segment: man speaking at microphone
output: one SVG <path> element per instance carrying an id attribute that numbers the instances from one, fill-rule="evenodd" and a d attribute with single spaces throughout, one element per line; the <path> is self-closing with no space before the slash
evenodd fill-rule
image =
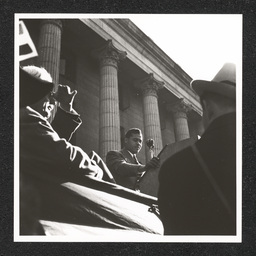
<path id="1" fill-rule="evenodd" d="M 136 155 L 138 154 L 142 147 L 143 140 L 143 136 L 141 130 L 137 128 L 132 128 L 127 131 L 125 135 L 124 146 L 120 151 L 108 151 L 106 158 L 106 162 L 108 167 L 111 171 L 117 184 L 118 184 L 133 190 L 137 190 L 136 187 L 137 182 L 144 173 L 151 169 L 157 169 L 160 165 L 160 158 L 154 157 L 145 165 L 141 164 L 138 160 Z"/>

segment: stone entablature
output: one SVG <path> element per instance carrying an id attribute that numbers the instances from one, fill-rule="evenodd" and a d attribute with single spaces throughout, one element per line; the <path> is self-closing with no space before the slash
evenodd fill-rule
<path id="1" fill-rule="evenodd" d="M 117 47 L 126 51 L 127 53 L 127 57 L 147 73 L 154 73 L 157 79 L 162 80 L 165 84 L 165 88 L 178 98 L 184 97 L 191 105 L 194 111 L 200 115 L 202 114 L 202 111 L 198 96 L 194 92 L 189 85 L 192 79 L 168 56 L 148 37 L 128 19 L 81 19 L 82 22 L 87 25 L 106 40 L 110 38 L 114 40 Z"/>

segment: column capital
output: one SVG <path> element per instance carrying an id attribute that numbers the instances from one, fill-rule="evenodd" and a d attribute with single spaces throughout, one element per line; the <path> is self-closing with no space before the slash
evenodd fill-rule
<path id="1" fill-rule="evenodd" d="M 168 104 L 166 105 L 167 109 L 167 111 L 172 112 L 172 113 L 177 115 L 178 114 L 186 116 L 192 109 L 192 105 L 185 101 L 184 98 L 180 98 L 179 100 L 173 103 Z"/>
<path id="2" fill-rule="evenodd" d="M 162 88 L 164 87 L 164 82 L 158 80 L 154 77 L 153 73 L 150 73 L 149 75 L 144 78 L 140 79 L 135 82 L 135 87 L 141 90 L 144 96 L 149 95 L 157 97 L 157 91 Z"/>
<path id="3" fill-rule="evenodd" d="M 117 68 L 117 66 L 118 62 L 123 60 L 125 59 L 127 55 L 126 51 L 122 51 L 118 49 L 114 46 L 113 42 L 110 38 L 104 45 L 97 49 L 92 52 L 92 55 L 100 61 L 101 66 L 110 65 L 111 65 Z"/>
<path id="4" fill-rule="evenodd" d="M 41 21 L 40 25 L 42 26 L 46 24 L 51 24 L 57 26 L 61 29 L 62 32 L 63 28 L 63 25 L 61 20 L 59 19 L 45 19 Z"/>

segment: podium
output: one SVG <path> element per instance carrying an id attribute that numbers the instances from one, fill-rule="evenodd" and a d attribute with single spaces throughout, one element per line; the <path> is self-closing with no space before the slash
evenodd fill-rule
<path id="1" fill-rule="evenodd" d="M 149 170 L 142 179 L 140 183 L 140 190 L 141 192 L 152 196 L 157 197 L 158 189 L 159 186 L 158 177 L 161 166 L 157 170 Z M 162 165 L 167 159 L 176 153 L 196 142 L 197 138 L 195 137 L 191 137 L 193 138 L 186 139 L 178 142 L 172 143 L 167 145 L 164 150 L 161 154 L 160 158 L 161 162 L 160 164 Z M 170 168 L 172 168 L 171 165 Z"/>

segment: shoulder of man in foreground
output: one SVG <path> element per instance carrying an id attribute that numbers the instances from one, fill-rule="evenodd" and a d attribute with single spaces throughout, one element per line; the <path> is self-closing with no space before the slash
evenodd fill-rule
<path id="1" fill-rule="evenodd" d="M 160 169 L 159 176 L 160 179 L 163 175 L 167 175 L 177 171 L 175 167 L 179 166 L 180 167 L 185 167 L 189 166 L 192 159 L 192 151 L 190 147 L 185 147 L 187 148 L 183 149 L 180 151 L 171 156 L 167 159 L 165 160 Z"/>
<path id="2" fill-rule="evenodd" d="M 21 134 L 26 134 L 30 135 L 40 133 L 40 135 L 47 133 L 47 134 L 53 132 L 52 126 L 50 124 L 42 115 L 30 107 L 27 106 L 27 107 L 21 109 L 20 112 L 20 122 Z"/>

